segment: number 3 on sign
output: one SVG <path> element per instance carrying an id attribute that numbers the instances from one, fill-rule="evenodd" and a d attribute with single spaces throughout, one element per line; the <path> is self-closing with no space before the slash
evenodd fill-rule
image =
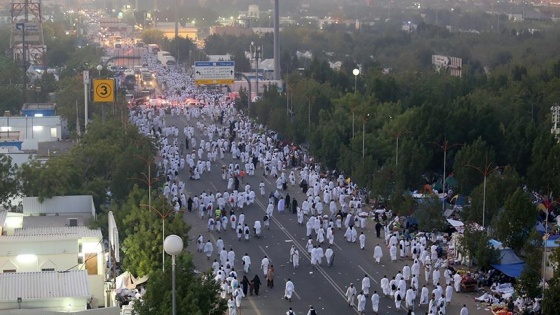
<path id="1" fill-rule="evenodd" d="M 114 80 L 110 79 L 96 79 L 93 83 L 93 90 L 94 94 L 93 101 L 96 102 L 114 102 Z"/>

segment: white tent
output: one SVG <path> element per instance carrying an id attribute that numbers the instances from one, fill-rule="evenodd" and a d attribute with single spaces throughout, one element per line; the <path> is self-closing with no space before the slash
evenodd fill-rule
<path id="1" fill-rule="evenodd" d="M 448 223 L 452 225 L 459 233 L 463 233 L 464 231 L 464 223 L 460 221 L 451 219 L 447 219 Z"/>

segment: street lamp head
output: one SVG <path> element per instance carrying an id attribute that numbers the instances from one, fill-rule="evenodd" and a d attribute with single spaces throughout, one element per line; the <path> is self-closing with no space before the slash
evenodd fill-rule
<path id="1" fill-rule="evenodd" d="M 164 249 L 166 253 L 173 256 L 177 255 L 181 253 L 183 249 L 183 241 L 180 236 L 174 235 L 170 235 L 165 238 L 164 243 Z"/>
<path id="2" fill-rule="evenodd" d="M 360 70 L 356 68 L 352 70 L 352 72 L 354 76 L 358 76 L 360 74 Z"/>
<path id="3" fill-rule="evenodd" d="M 103 66 L 101 65 L 97 65 L 96 69 L 99 71 L 101 71 L 103 68 Z"/>

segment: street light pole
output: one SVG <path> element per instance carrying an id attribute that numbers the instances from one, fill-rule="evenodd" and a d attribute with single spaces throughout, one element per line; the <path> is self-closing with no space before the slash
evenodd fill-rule
<path id="1" fill-rule="evenodd" d="M 360 73 L 360 70 L 356 68 L 352 70 L 352 72 L 355 78 L 354 91 L 354 96 L 356 96 L 357 90 L 357 77 Z M 355 113 L 353 109 L 352 114 L 352 137 L 355 137 Z"/>
<path id="2" fill-rule="evenodd" d="M 176 255 L 179 255 L 183 250 L 183 242 L 180 236 L 174 235 L 169 235 L 164 241 L 164 248 L 166 253 L 172 256 L 172 315 L 177 315 L 176 308 Z"/>
<path id="3" fill-rule="evenodd" d="M 365 158 L 365 123 L 367 119 L 368 117 L 369 119 L 370 114 L 366 114 L 368 115 L 364 116 L 363 122 L 362 139 L 362 160 L 366 159 Z"/>
<path id="4" fill-rule="evenodd" d="M 442 188 L 442 192 L 445 197 L 446 191 L 445 187 L 446 183 L 446 152 L 451 148 L 455 146 L 460 146 L 463 144 L 455 143 L 457 144 L 452 144 L 450 145 L 446 138 L 445 138 L 442 144 L 437 143 L 435 142 L 431 142 L 435 145 L 439 147 L 443 150 L 444 154 L 443 163 L 443 169 Z M 442 204 L 442 209 L 445 210 L 445 198 L 444 198 Z"/>
<path id="5" fill-rule="evenodd" d="M 485 228 L 485 222 L 486 200 L 486 195 L 487 177 L 497 168 L 492 168 L 494 163 L 489 163 L 488 160 L 488 155 L 486 152 L 485 157 L 485 164 L 483 168 L 476 166 L 468 164 L 464 166 L 466 166 L 472 168 L 476 170 L 484 176 L 483 183 L 483 199 L 482 220 L 482 227 Z"/>

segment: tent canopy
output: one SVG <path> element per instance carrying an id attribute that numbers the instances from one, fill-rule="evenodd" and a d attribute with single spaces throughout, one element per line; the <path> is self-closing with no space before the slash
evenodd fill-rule
<path id="1" fill-rule="evenodd" d="M 512 249 L 500 249 L 500 263 L 492 265 L 492 267 L 500 271 L 508 276 L 515 278 L 518 278 L 521 274 L 523 270 L 525 265 L 524 261 L 519 258 L 513 251 Z"/>

